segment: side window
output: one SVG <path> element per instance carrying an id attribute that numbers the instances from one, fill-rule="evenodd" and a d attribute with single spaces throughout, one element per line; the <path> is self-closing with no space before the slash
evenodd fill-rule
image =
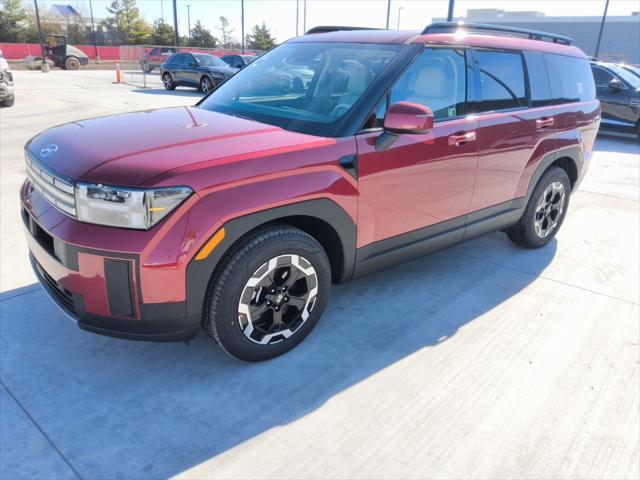
<path id="1" fill-rule="evenodd" d="M 172 62 L 171 60 L 171 65 L 175 67 L 182 66 L 183 66 L 185 62 L 184 59 L 185 55 L 183 54 L 178 54 L 174 55 Z"/>
<path id="2" fill-rule="evenodd" d="M 586 59 L 552 54 L 544 54 L 546 64 L 549 72 L 550 84 L 555 87 L 553 94 L 556 103 L 566 103 L 595 100 L 595 86 L 593 74 L 589 64 Z M 560 92 L 557 92 L 559 86 Z"/>
<path id="3" fill-rule="evenodd" d="M 480 111 L 484 112 L 516 108 L 527 106 L 524 71 L 522 57 L 520 53 L 486 51 L 476 51 L 475 54 L 479 64 L 480 78 Z"/>
<path id="4" fill-rule="evenodd" d="M 595 85 L 600 88 L 608 88 L 611 81 L 615 78 L 613 74 L 602 68 L 598 67 L 592 66 L 592 72 L 594 77 Z"/>
<path id="5" fill-rule="evenodd" d="M 553 104 L 547 68 L 542 54 L 538 52 L 525 52 L 524 55 L 527 67 L 531 94 L 532 106 L 537 107 L 552 105 Z"/>
<path id="6" fill-rule="evenodd" d="M 427 106 L 433 111 L 435 120 L 440 121 L 459 116 L 465 114 L 466 92 L 466 71 L 465 50 L 431 48 L 424 51 L 410 66 L 402 75 L 390 91 L 390 104 L 402 101 L 418 103 Z M 376 115 L 380 115 L 381 108 Z"/>

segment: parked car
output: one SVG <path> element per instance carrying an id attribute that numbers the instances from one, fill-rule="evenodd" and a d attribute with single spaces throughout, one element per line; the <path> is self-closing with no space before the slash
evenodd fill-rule
<path id="1" fill-rule="evenodd" d="M 4 58 L 2 50 L 0 50 L 0 105 L 7 107 L 13 106 L 15 101 L 14 86 L 13 76 L 8 63 L 6 59 Z"/>
<path id="2" fill-rule="evenodd" d="M 243 68 L 258 58 L 256 55 L 234 54 L 230 54 L 219 57 L 226 63 L 230 66 L 234 68 L 241 69 Z"/>
<path id="3" fill-rule="evenodd" d="M 640 78 L 628 70 L 617 64 L 597 62 L 592 62 L 591 66 L 596 86 L 597 96 L 601 103 L 602 115 L 601 130 L 635 136 L 640 141 Z"/>
<path id="4" fill-rule="evenodd" d="M 194 87 L 207 94 L 214 90 L 217 86 L 237 72 L 238 69 L 230 67 L 218 57 L 210 54 L 196 53 L 176 53 L 169 58 L 161 67 L 161 73 L 162 79 L 165 89 L 169 90 L 173 90 L 178 86 Z"/>
<path id="5" fill-rule="evenodd" d="M 150 73 L 155 69 L 160 67 L 169 57 L 178 51 L 178 47 L 154 47 L 146 53 L 144 55 L 141 66 L 145 73 Z"/>
<path id="6" fill-rule="evenodd" d="M 31 260 L 38 278 L 53 300 L 85 330 L 124 338 L 162 341 L 191 339 L 202 327 L 230 356 L 256 362 L 280 355 L 300 343 L 317 324 L 328 302 L 332 283 L 343 282 L 492 231 L 501 230 L 517 245 L 536 249 L 552 242 L 567 214 L 571 197 L 587 171 L 599 123 L 600 109 L 588 60 L 569 38 L 547 33 L 481 25 L 433 24 L 421 32 L 366 30 L 313 32 L 282 44 L 236 74 L 193 107 L 175 107 L 79 121 L 49 129 L 30 140 L 25 149 L 28 178 L 21 190 L 21 205 Z M 292 64 L 314 72 L 314 79 L 301 91 L 292 86 L 276 95 L 253 89 L 268 71 L 285 69 Z"/>

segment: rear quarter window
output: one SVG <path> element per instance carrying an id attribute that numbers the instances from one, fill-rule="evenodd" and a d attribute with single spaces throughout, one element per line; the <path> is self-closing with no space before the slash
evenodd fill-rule
<path id="1" fill-rule="evenodd" d="M 556 104 L 595 100 L 596 96 L 595 85 L 592 70 L 587 60 L 578 58 L 551 54 L 544 54 L 545 63 L 549 74 L 549 79 L 552 91 L 553 102 Z"/>
<path id="2" fill-rule="evenodd" d="M 551 105 L 554 103 L 552 98 L 551 87 L 546 65 L 543 54 L 536 52 L 525 52 L 524 54 L 529 80 L 532 107 L 539 107 Z"/>

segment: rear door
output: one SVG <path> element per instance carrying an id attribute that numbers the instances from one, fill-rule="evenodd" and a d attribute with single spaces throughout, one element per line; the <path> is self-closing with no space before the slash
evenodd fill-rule
<path id="1" fill-rule="evenodd" d="M 530 158 L 537 141 L 537 126 L 538 114 L 529 110 L 523 53 L 515 51 L 474 50 L 476 89 L 479 97 L 472 110 L 478 114 L 478 168 L 470 212 L 477 212 L 469 218 L 470 222 L 511 208 L 510 201 L 514 198 L 519 179 Z"/>

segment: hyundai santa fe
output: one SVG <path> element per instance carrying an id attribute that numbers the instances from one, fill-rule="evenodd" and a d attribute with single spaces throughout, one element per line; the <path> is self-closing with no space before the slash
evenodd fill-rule
<path id="1" fill-rule="evenodd" d="M 332 283 L 343 282 L 494 230 L 502 230 L 514 243 L 527 248 L 543 247 L 555 237 L 565 218 L 571 197 L 587 170 L 600 119 L 600 109 L 587 57 L 565 36 L 486 25 L 435 24 L 416 32 L 323 27 L 286 42 L 250 64 L 194 106 L 158 109 L 85 120 L 51 128 L 29 141 L 25 149 L 27 178 L 21 190 L 22 214 L 34 272 L 53 300 L 85 330 L 130 339 L 162 341 L 191 339 L 202 327 L 230 356 L 249 361 L 266 360 L 288 351 L 304 339 L 316 325 L 327 304 Z"/>

